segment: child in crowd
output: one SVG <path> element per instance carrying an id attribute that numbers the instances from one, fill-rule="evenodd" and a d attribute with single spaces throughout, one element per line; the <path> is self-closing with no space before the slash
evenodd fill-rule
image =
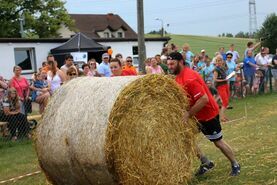
<path id="1" fill-rule="evenodd" d="M 2 76 L 0 76 L 0 101 L 4 98 L 5 92 L 6 91 L 8 87 L 8 83 L 6 82 Z"/>
<path id="2" fill-rule="evenodd" d="M 263 76 L 263 73 L 259 70 L 258 69 L 255 73 L 254 79 L 253 81 L 253 85 L 251 90 L 253 95 L 257 95 L 259 91 L 259 88 L 262 76 Z"/>
<path id="3" fill-rule="evenodd" d="M 45 88 L 48 88 L 48 82 L 44 79 L 43 78 L 41 74 L 42 73 L 38 73 L 34 74 L 34 79 L 33 88 L 34 86 L 32 93 L 32 101 L 36 101 L 36 98 L 42 94 L 45 93 Z"/>

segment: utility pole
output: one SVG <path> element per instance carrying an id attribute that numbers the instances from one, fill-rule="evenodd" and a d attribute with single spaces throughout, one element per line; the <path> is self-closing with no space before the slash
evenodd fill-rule
<path id="1" fill-rule="evenodd" d="M 25 23 L 25 19 L 23 11 L 22 11 L 20 15 L 19 22 L 20 20 L 20 30 L 21 38 L 24 38 L 24 27 L 23 27 Z"/>
<path id="2" fill-rule="evenodd" d="M 137 17 L 138 35 L 138 44 L 139 62 L 139 72 L 141 72 L 145 73 L 145 66 L 144 62 L 146 58 L 145 40 L 144 31 L 144 15 L 143 0 L 137 0 Z"/>
<path id="3" fill-rule="evenodd" d="M 249 0 L 249 32 L 250 36 L 254 36 L 253 35 L 257 30 L 257 24 L 256 9 L 256 4 L 255 0 Z"/>

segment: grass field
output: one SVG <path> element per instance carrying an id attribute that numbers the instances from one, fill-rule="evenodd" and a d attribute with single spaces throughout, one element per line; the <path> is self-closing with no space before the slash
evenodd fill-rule
<path id="1" fill-rule="evenodd" d="M 216 166 L 212 171 L 200 178 L 193 178 L 189 185 L 206 185 L 211 184 L 234 185 L 240 185 L 244 184 L 251 185 L 258 185 L 263 184 L 272 185 L 277 183 L 276 175 L 277 173 L 276 159 L 277 153 L 277 111 L 276 107 L 277 103 L 277 94 L 270 94 L 261 96 L 251 97 L 241 100 L 236 100 L 231 103 L 234 108 L 227 113 L 231 119 L 235 119 L 240 118 L 245 115 L 245 106 L 246 104 L 248 119 L 223 125 L 224 139 L 233 147 L 242 168 L 241 176 L 235 177 L 229 177 L 230 165 L 223 155 L 208 141 L 201 135 L 199 137 L 200 146 L 207 156 L 215 162 Z M 39 170 L 36 155 L 31 141 L 22 141 L 24 142 L 0 145 L 0 181 Z M 47 183 L 43 174 L 32 176 L 7 184 L 24 185 L 46 185 Z M 194 171 L 198 165 L 197 159 L 195 159 Z"/>
<path id="2" fill-rule="evenodd" d="M 200 53 L 201 49 L 205 49 L 207 53 L 210 57 L 214 57 L 214 53 L 218 51 L 219 47 L 225 47 L 225 51 L 226 53 L 229 49 L 230 44 L 235 44 L 235 50 L 238 51 L 241 56 L 242 57 L 246 47 L 247 42 L 252 40 L 250 39 L 235 38 L 219 37 L 203 36 L 183 35 L 166 35 L 171 38 L 170 42 L 168 43 L 173 43 L 178 46 L 178 49 L 181 50 L 184 43 L 188 43 L 191 47 L 191 51 L 195 54 Z M 147 35 L 147 37 L 156 37 L 160 35 L 158 35 Z"/>

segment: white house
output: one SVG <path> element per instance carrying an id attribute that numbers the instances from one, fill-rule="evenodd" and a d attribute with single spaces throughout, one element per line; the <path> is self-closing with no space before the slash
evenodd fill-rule
<path id="1" fill-rule="evenodd" d="M 23 74 L 28 78 L 41 67 L 43 61 L 46 61 L 46 57 L 50 52 L 50 50 L 59 46 L 66 42 L 69 39 L 30 39 L 0 38 L 0 52 L 2 60 L 0 62 L 0 76 L 2 76 L 6 79 L 10 79 L 13 75 L 13 68 L 16 64 L 23 68 Z M 137 43 L 136 39 L 123 39 L 125 38 L 109 39 L 102 38 L 98 39 L 94 39 L 99 43 L 111 47 L 113 51 L 113 56 L 117 53 L 121 53 L 125 57 L 130 56 L 134 58 L 134 65 L 138 65 Z M 169 38 L 146 38 L 146 54 L 148 58 L 157 54 L 160 54 L 164 44 L 168 42 Z"/>
<path id="2" fill-rule="evenodd" d="M 120 53 L 125 57 L 130 56 L 134 58 L 134 65 L 138 65 L 138 49 L 137 34 L 120 16 L 110 13 L 108 14 L 70 14 L 71 18 L 74 20 L 76 29 L 91 39 L 92 39 L 100 44 L 111 47 L 113 51 L 113 55 Z M 13 75 L 13 66 L 18 65 L 23 68 L 23 74 L 29 78 L 30 78 L 32 73 L 36 72 L 41 66 L 43 61 L 45 61 L 47 56 L 50 52 L 50 50 L 63 44 L 69 40 L 77 32 L 73 32 L 63 25 L 62 24 L 59 33 L 62 38 L 52 39 L 32 39 L 10 38 L 0 38 L 0 52 L 2 60 L 0 63 L 0 75 L 7 79 L 11 78 Z M 146 48 L 146 52 L 147 58 L 161 53 L 163 46 L 171 39 L 167 37 L 161 38 L 145 38 Z M 97 58 L 99 63 L 99 56 L 97 56 Z"/>

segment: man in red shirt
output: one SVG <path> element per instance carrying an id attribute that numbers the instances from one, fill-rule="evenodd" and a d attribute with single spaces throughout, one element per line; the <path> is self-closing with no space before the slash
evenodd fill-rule
<path id="1" fill-rule="evenodd" d="M 208 88 L 203 80 L 200 75 L 196 72 L 185 66 L 183 58 L 181 54 L 177 52 L 174 52 L 169 55 L 167 62 L 168 67 L 171 72 L 176 76 L 176 81 L 187 93 L 190 102 L 190 107 L 186 114 L 184 118 L 185 123 L 190 117 L 196 117 L 199 123 L 199 128 L 204 135 L 219 148 L 231 163 L 232 169 L 230 176 L 235 176 L 239 175 L 240 171 L 240 166 L 236 160 L 233 152 L 230 146 L 223 140 L 222 131 L 219 118 L 219 108 Z M 196 174 L 197 175 L 202 175 L 214 167 L 214 163 L 212 161 L 208 160 L 198 147 L 196 147 L 198 150 L 198 156 L 201 161 L 201 165 Z"/>

